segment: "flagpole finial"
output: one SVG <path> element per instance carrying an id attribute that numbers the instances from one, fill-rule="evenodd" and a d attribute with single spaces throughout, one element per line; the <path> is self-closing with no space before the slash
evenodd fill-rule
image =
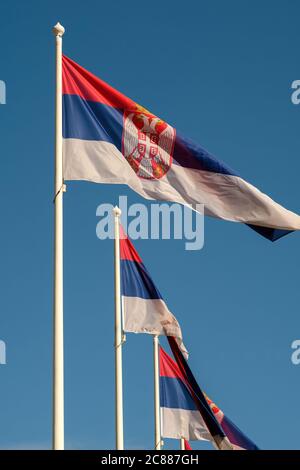
<path id="1" fill-rule="evenodd" d="M 58 22 L 57 23 L 52 29 L 52 31 L 55 36 L 59 36 L 62 37 L 65 32 L 65 28 Z"/>
<path id="2" fill-rule="evenodd" d="M 113 210 L 113 212 L 116 217 L 120 217 L 122 212 L 121 213 L 121 209 L 117 206 L 115 206 Z"/>

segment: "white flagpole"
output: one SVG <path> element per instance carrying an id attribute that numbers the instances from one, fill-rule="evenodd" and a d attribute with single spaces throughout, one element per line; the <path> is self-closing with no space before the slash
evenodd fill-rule
<path id="1" fill-rule="evenodd" d="M 116 450 L 124 450 L 123 421 L 123 397 L 122 374 L 122 328 L 121 305 L 120 271 L 120 231 L 119 220 L 121 215 L 121 211 L 117 206 L 113 209 L 114 217 L 115 240 L 114 244 L 115 258 L 115 415 L 116 437 Z"/>
<path id="2" fill-rule="evenodd" d="M 158 335 L 153 335 L 153 348 L 154 370 L 154 401 L 155 423 L 155 450 L 161 450 L 161 430 L 160 407 L 160 401 L 159 378 L 159 342 Z"/>
<path id="3" fill-rule="evenodd" d="M 185 450 L 185 443 L 184 438 L 180 438 L 180 450 Z"/>
<path id="4" fill-rule="evenodd" d="M 64 188 L 63 181 L 62 158 L 62 37 L 65 31 L 64 27 L 57 23 L 52 30 L 56 40 L 56 98 L 55 121 L 55 169 L 54 224 L 54 294 L 53 327 L 53 440 L 52 445 L 54 450 L 64 450 L 64 366 L 63 343 L 63 194 Z"/>

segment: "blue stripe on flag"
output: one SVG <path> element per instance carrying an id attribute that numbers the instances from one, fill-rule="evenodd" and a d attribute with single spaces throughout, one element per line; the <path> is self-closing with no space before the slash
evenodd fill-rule
<path id="1" fill-rule="evenodd" d="M 154 284 L 150 276 L 143 263 L 141 263 L 129 260 L 121 260 L 121 281 L 122 295 L 130 297 L 136 297 L 146 299 L 163 299 L 160 293 Z"/>
<path id="2" fill-rule="evenodd" d="M 123 110 L 119 109 L 97 102 L 85 100 L 79 96 L 63 94 L 63 137 L 84 140 L 106 141 L 112 143 L 121 151 L 122 144 L 123 122 Z M 174 162 L 184 167 L 223 174 L 236 175 L 233 171 L 222 162 L 218 160 L 197 144 L 191 140 L 177 133 L 174 150 Z"/>
<path id="3" fill-rule="evenodd" d="M 231 443 L 240 447 L 243 449 L 248 450 L 259 450 L 255 443 L 250 440 L 230 419 L 225 416 L 224 416 L 221 423 L 222 428 L 226 434 Z"/>
<path id="4" fill-rule="evenodd" d="M 86 140 L 104 141 L 112 143 L 121 151 L 122 134 L 123 130 L 123 112 L 115 108 L 96 102 L 88 101 L 76 95 L 63 95 L 63 138 L 72 138 Z"/>
<path id="5" fill-rule="evenodd" d="M 237 173 L 227 166 L 226 164 L 209 153 L 198 144 L 190 139 L 178 133 L 176 135 L 176 140 L 173 157 L 174 157 L 174 163 L 178 162 L 177 163 L 184 167 L 194 169 L 206 171 L 221 174 L 229 175 L 238 176 Z"/>
<path id="6" fill-rule="evenodd" d="M 273 229 L 273 228 L 258 226 L 249 224 L 245 224 L 247 225 L 255 231 L 266 238 L 273 242 L 279 239 L 288 234 L 293 232 L 293 230 Z"/>
<path id="7" fill-rule="evenodd" d="M 184 384 L 181 379 L 173 377 L 160 377 L 160 407 L 179 409 L 190 410 L 197 410 L 197 407 L 192 397 L 187 388 Z"/>

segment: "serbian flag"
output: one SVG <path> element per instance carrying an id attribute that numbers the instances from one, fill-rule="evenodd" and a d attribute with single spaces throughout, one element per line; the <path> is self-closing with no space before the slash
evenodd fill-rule
<path id="1" fill-rule="evenodd" d="M 121 274 L 121 288 L 124 323 L 123 327 L 126 332 L 155 334 L 175 337 L 183 353 L 187 358 L 187 352 L 182 341 L 182 334 L 181 329 L 177 320 L 169 310 L 160 293 L 151 278 L 140 257 L 121 226 L 120 235 L 120 252 Z"/>
<path id="2" fill-rule="evenodd" d="M 223 432 L 229 441 L 233 450 L 258 450 L 257 446 L 228 418 L 224 414 L 207 396 L 201 389 L 195 379 L 186 361 L 173 338 L 168 338 L 169 343 L 176 361 L 175 363 L 164 351 L 163 359 L 168 365 L 169 375 L 173 373 L 173 377 L 179 377 L 189 391 L 196 407 L 200 412 L 205 423 L 211 434 L 214 436 L 214 426 L 212 426 L 211 415 L 206 411 L 210 409 Z M 165 366 L 160 363 L 160 367 L 163 367 L 162 371 L 166 370 Z M 185 438 L 188 439 L 188 436 L 184 435 Z M 219 439 L 219 436 L 217 436 L 217 443 Z"/>
<path id="3" fill-rule="evenodd" d="M 179 439 L 183 438 L 186 440 L 210 440 L 211 436 L 201 415 L 183 375 L 177 365 L 160 345 L 159 352 L 160 386 L 160 397 L 162 437 L 168 438 Z M 226 437 L 224 433 L 215 422 L 215 427 L 222 438 Z"/>
<path id="4" fill-rule="evenodd" d="M 203 204 L 205 214 L 230 221 L 245 223 L 262 235 L 273 241 L 292 231 L 300 229 L 300 217 L 279 205 L 197 144 L 183 136 L 173 127 L 104 82 L 64 55 L 63 60 L 63 175 L 65 180 L 83 180 L 101 183 L 112 183 L 125 184 L 145 198 L 182 203 L 196 208 L 196 204 Z"/>

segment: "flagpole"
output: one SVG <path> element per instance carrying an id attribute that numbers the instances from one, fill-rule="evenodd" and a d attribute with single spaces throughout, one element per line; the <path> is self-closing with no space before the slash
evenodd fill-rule
<path id="1" fill-rule="evenodd" d="M 65 31 L 63 26 L 57 23 L 52 30 L 56 40 L 56 96 L 55 119 L 55 167 L 54 226 L 54 295 L 53 318 L 53 439 L 52 444 L 53 450 L 64 450 L 64 366 L 63 343 L 63 194 L 64 188 L 63 181 L 62 158 L 62 37 Z"/>
<path id="2" fill-rule="evenodd" d="M 124 450 L 123 421 L 123 396 L 122 373 L 122 344 L 123 340 L 122 335 L 121 301 L 120 274 L 120 221 L 121 211 L 117 206 L 113 209 L 114 219 L 115 240 L 114 244 L 115 260 L 115 416 L 116 438 L 116 450 Z"/>
<path id="3" fill-rule="evenodd" d="M 185 442 L 184 438 L 180 438 L 180 450 L 185 450 Z"/>
<path id="4" fill-rule="evenodd" d="M 155 425 L 155 450 L 161 450 L 161 430 L 160 407 L 160 402 L 159 379 L 159 342 L 158 335 L 153 335 L 153 348 L 154 370 L 154 403 Z"/>

